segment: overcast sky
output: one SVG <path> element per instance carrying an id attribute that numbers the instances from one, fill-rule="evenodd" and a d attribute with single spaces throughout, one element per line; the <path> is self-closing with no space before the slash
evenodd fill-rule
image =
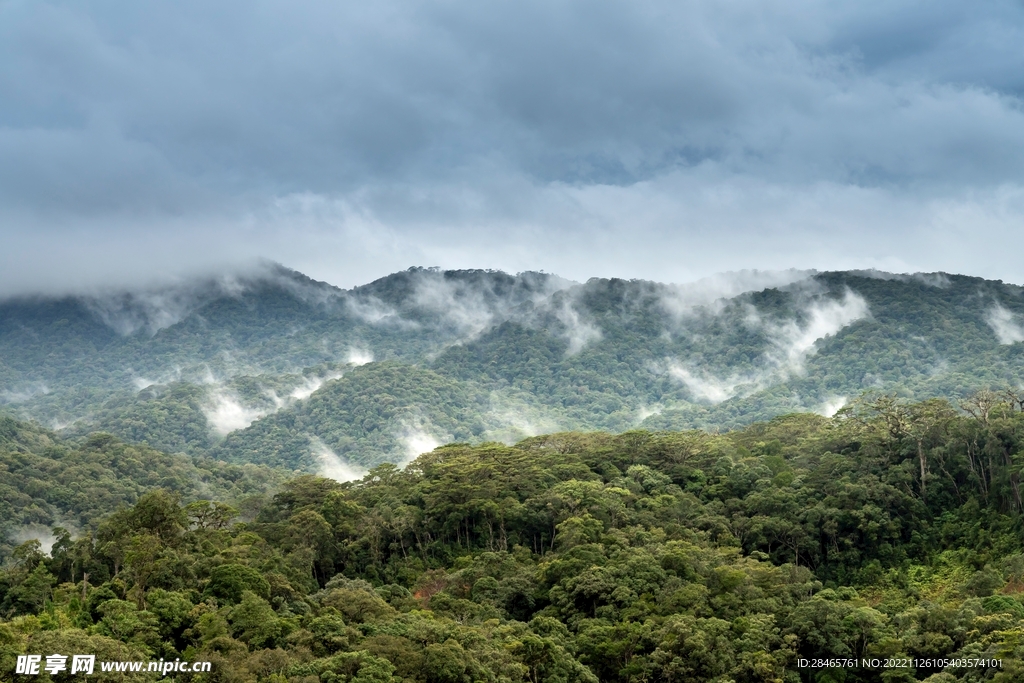
<path id="1" fill-rule="evenodd" d="M 266 257 L 346 288 L 413 265 L 545 270 L 578 280 L 606 275 L 682 282 L 721 271 L 755 268 L 878 268 L 897 271 L 949 271 L 1024 283 L 1024 7 L 1020 0 L 964 2 L 664 0 L 357 2 L 306 0 L 0 2 L 0 293 L 138 281 Z"/>

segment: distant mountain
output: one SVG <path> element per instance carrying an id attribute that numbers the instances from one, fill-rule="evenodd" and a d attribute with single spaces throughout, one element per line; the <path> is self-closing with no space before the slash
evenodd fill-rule
<path id="1" fill-rule="evenodd" d="M 353 473 L 382 460 L 403 461 L 437 444 L 453 441 L 513 440 L 558 429 L 730 428 L 789 412 L 831 413 L 866 391 L 893 392 L 912 398 L 964 396 L 978 389 L 1018 386 L 1024 381 L 1024 289 L 1000 282 L 946 274 L 895 275 L 873 271 L 822 273 L 804 271 L 731 273 L 684 286 L 603 278 L 577 284 L 548 274 L 410 269 L 350 290 L 339 289 L 274 264 L 249 272 L 146 291 L 10 299 L 0 303 L 0 409 L 73 436 L 99 430 L 166 450 L 306 469 L 340 467 Z"/>

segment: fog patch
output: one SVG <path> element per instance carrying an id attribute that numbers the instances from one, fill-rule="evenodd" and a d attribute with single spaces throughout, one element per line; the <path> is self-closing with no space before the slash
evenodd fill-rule
<path id="1" fill-rule="evenodd" d="M 684 385 L 695 399 L 717 404 L 741 394 L 749 395 L 760 389 L 765 377 L 759 374 L 748 375 L 732 374 L 726 378 L 721 378 L 703 369 L 670 362 L 667 366 L 667 373 Z"/>
<path id="2" fill-rule="evenodd" d="M 202 409 L 208 423 L 215 433 L 222 437 L 234 431 L 248 427 L 258 419 L 283 407 L 284 403 L 276 394 L 270 391 L 267 395 L 273 405 L 257 407 L 245 405 L 235 393 L 222 388 L 218 388 L 210 392 Z"/>
<path id="3" fill-rule="evenodd" d="M 637 424 L 643 423 L 647 419 L 650 417 L 662 414 L 664 407 L 657 403 L 656 405 L 650 406 L 643 405 L 638 408 L 637 413 Z"/>
<path id="4" fill-rule="evenodd" d="M 579 313 L 566 298 L 554 314 L 564 327 L 563 335 L 568 342 L 567 354 L 571 356 L 578 353 L 589 344 L 602 339 L 602 334 L 599 328 L 592 324 L 583 320 Z"/>
<path id="5" fill-rule="evenodd" d="M 351 365 L 360 366 L 373 362 L 374 358 L 374 354 L 370 351 L 354 347 L 350 347 L 346 358 L 346 362 Z"/>
<path id="6" fill-rule="evenodd" d="M 389 321 L 415 326 L 415 322 L 402 320 L 397 311 L 375 296 L 356 296 L 350 295 L 345 298 L 345 306 L 352 315 L 366 322 L 373 324 Z"/>
<path id="7" fill-rule="evenodd" d="M 1000 344 L 1007 345 L 1024 341 L 1024 328 L 1017 321 L 1017 316 L 997 302 L 986 313 L 985 321 L 995 333 Z"/>
<path id="8" fill-rule="evenodd" d="M 422 454 L 430 452 L 442 445 L 443 441 L 439 439 L 429 430 L 429 425 L 424 418 L 409 417 L 400 421 L 396 436 L 397 440 L 403 449 L 402 460 L 397 464 L 403 467 Z"/>
<path id="9" fill-rule="evenodd" d="M 246 293 L 262 285 L 269 285 L 287 290 L 295 297 L 309 304 L 324 304 L 343 295 L 341 290 L 327 284 L 314 281 L 296 272 L 272 262 L 262 261 L 247 266 L 235 267 L 234 271 L 213 276 L 196 276 L 187 280 L 143 287 L 133 290 L 117 290 L 99 291 L 80 296 L 80 300 L 98 319 L 123 337 L 142 332 L 152 336 L 161 330 L 179 323 L 200 308 L 220 298 L 240 298 Z"/>
<path id="10" fill-rule="evenodd" d="M 327 382 L 341 378 L 344 374 L 341 372 L 333 372 L 323 376 L 316 376 L 306 377 L 303 382 L 294 388 L 289 394 L 289 398 L 296 400 L 303 400 L 307 398 L 311 395 Z"/>
<path id="11" fill-rule="evenodd" d="M 39 382 L 27 385 L 20 389 L 14 390 L 4 390 L 0 391 L 0 403 L 7 404 L 21 403 L 46 394 L 50 393 L 49 387 L 44 383 Z"/>
<path id="12" fill-rule="evenodd" d="M 746 270 L 716 274 L 690 283 L 662 285 L 659 292 L 659 302 L 664 311 L 677 320 L 684 318 L 694 313 L 700 307 L 712 307 L 717 302 L 734 298 L 745 293 L 785 286 L 811 278 L 817 271 L 789 269 L 778 271 Z"/>
<path id="13" fill-rule="evenodd" d="M 849 399 L 845 396 L 833 396 L 828 398 L 812 411 L 818 414 L 830 418 L 836 415 L 837 412 L 847 405 Z"/>
<path id="14" fill-rule="evenodd" d="M 806 358 L 816 352 L 816 341 L 835 334 L 852 323 L 869 316 L 869 308 L 863 297 L 847 288 L 841 300 L 821 300 L 812 302 L 804 311 L 805 322 L 793 320 L 780 325 L 766 325 L 765 327 L 775 348 L 769 355 L 769 360 L 782 369 L 797 373 L 802 372 Z"/>
<path id="15" fill-rule="evenodd" d="M 9 537 L 16 546 L 32 540 L 39 540 L 41 552 L 49 555 L 57 538 L 52 532 L 52 528 L 41 524 L 29 524 L 14 528 L 8 532 Z"/>
<path id="16" fill-rule="evenodd" d="M 851 275 L 868 278 L 889 281 L 912 282 L 918 282 L 931 287 L 940 288 L 947 288 L 952 284 L 947 274 L 941 272 L 925 273 L 920 272 L 916 273 L 893 273 L 874 269 L 848 270 Z"/>
<path id="17" fill-rule="evenodd" d="M 422 273 L 417 279 L 412 302 L 426 310 L 440 315 L 463 335 L 473 338 L 491 326 L 497 312 L 489 306 L 481 287 L 488 287 L 479 283 L 469 283 L 458 280 L 450 281 L 433 273 Z"/>
<path id="18" fill-rule="evenodd" d="M 770 346 L 765 352 L 758 368 L 744 372 L 732 372 L 725 376 L 717 375 L 707 368 L 669 358 L 665 364 L 654 370 L 668 374 L 686 387 L 694 399 L 716 404 L 737 396 L 748 396 L 773 383 L 803 372 L 806 359 L 817 351 L 816 343 L 821 339 L 834 334 L 849 325 L 870 315 L 867 303 L 860 295 L 847 288 L 841 300 L 827 299 L 815 300 L 806 305 L 798 318 L 780 323 L 763 320 L 752 306 L 742 323 L 750 327 L 760 326 L 768 334 Z"/>
<path id="19" fill-rule="evenodd" d="M 316 473 L 320 476 L 342 482 L 361 480 L 369 471 L 359 466 L 344 461 L 316 436 L 309 436 L 310 445 L 313 453 L 316 457 L 319 465 Z"/>
<path id="20" fill-rule="evenodd" d="M 140 376 L 133 378 L 132 383 L 135 387 L 137 391 L 141 391 L 149 387 L 165 385 L 180 380 L 182 376 L 182 368 L 177 366 L 174 370 L 163 374 L 154 379 L 146 377 Z M 209 376 L 212 380 L 212 374 L 207 367 L 205 373 L 209 373 Z"/>
<path id="21" fill-rule="evenodd" d="M 493 391 L 490 397 L 490 408 L 487 418 L 491 427 L 485 434 L 485 438 L 502 442 L 508 445 L 512 445 L 526 438 L 561 430 L 558 422 L 550 417 L 542 410 L 524 401 Z"/>

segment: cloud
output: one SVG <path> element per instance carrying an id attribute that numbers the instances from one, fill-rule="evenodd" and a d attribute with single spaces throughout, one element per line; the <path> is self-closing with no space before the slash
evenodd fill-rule
<path id="1" fill-rule="evenodd" d="M 925 285 L 942 289 L 950 286 L 951 282 L 948 276 L 944 273 L 915 273 L 907 274 L 891 273 L 874 269 L 865 269 L 863 270 L 852 270 L 851 273 L 858 276 L 874 279 L 885 280 L 894 280 L 904 282 L 918 282 Z"/>
<path id="2" fill-rule="evenodd" d="M 401 320 L 396 310 L 373 296 L 347 296 L 344 304 L 353 315 L 369 323 L 379 323 L 383 321 L 393 322 L 407 326 L 415 326 L 414 322 Z"/>
<path id="3" fill-rule="evenodd" d="M 494 297 L 487 280 L 468 282 L 461 280 L 449 280 L 436 271 L 419 271 L 414 276 L 415 281 L 412 302 L 421 309 L 439 314 L 461 334 L 469 338 L 474 338 L 490 326 L 497 312 L 494 305 L 489 305 L 486 294 L 491 294 L 492 301 Z"/>
<path id="4" fill-rule="evenodd" d="M 568 342 L 567 355 L 574 355 L 579 352 L 589 344 L 600 340 L 602 336 L 600 329 L 593 324 L 584 320 L 581 315 L 572 304 L 568 297 L 564 297 L 554 312 L 555 316 L 563 327 L 562 335 Z"/>
<path id="5" fill-rule="evenodd" d="M 760 372 L 747 375 L 733 374 L 726 378 L 718 377 L 704 369 L 672 362 L 667 364 L 667 374 L 682 383 L 689 391 L 694 399 L 708 402 L 713 404 L 722 402 L 738 395 L 749 395 L 760 389 L 767 378 L 768 373 Z"/>
<path id="6" fill-rule="evenodd" d="M 304 378 L 302 382 L 289 393 L 289 398 L 296 400 L 303 400 L 307 398 L 311 395 L 327 382 L 333 380 L 337 379 L 343 376 L 343 372 L 333 372 L 323 376 L 309 376 Z"/>
<path id="7" fill-rule="evenodd" d="M 997 302 L 988 310 L 985 318 L 986 322 L 996 334 L 1000 344 L 1007 345 L 1024 341 L 1024 328 L 1017 321 L 1017 316 Z"/>
<path id="8" fill-rule="evenodd" d="M 967 9 L 962 3 L 859 3 L 852 6 L 809 0 L 765 4 L 654 0 L 645 3 L 515 2 L 426 4 L 397 0 L 359 5 L 312 0 L 211 4 L 190 0 L 163 7 L 89 1 L 0 3 L 0 238 L 0 292 L 7 294 L 135 281 L 267 255 L 346 288 L 414 264 L 555 272 L 576 279 L 611 275 L 680 282 L 726 270 L 801 267 L 970 272 L 1023 281 L 1016 227 L 1024 213 L 1024 110 L 1022 103 L 1024 7 L 1002 0 Z M 117 318 L 128 329 L 146 328 L 130 315 Z M 1008 247 L 993 255 L 985 246 L 998 238 Z"/>
<path id="9" fill-rule="evenodd" d="M 361 480 L 368 472 L 365 468 L 342 461 L 340 457 L 324 444 L 318 437 L 309 436 L 310 445 L 318 461 L 318 468 L 317 472 L 320 476 L 342 482 Z"/>
<path id="10" fill-rule="evenodd" d="M 816 271 L 808 270 L 789 269 L 781 271 L 750 270 L 719 273 L 689 283 L 665 285 L 659 292 L 659 300 L 665 311 L 675 318 L 679 319 L 691 314 L 699 307 L 706 307 L 721 301 L 730 299 L 747 292 L 761 291 L 768 288 L 782 287 L 805 280 L 814 275 Z"/>
<path id="11" fill-rule="evenodd" d="M 220 387 L 212 389 L 208 394 L 202 409 L 208 423 L 216 434 L 224 436 L 234 431 L 247 427 L 260 418 L 273 412 L 283 406 L 284 402 L 274 394 L 267 394 L 273 404 L 261 406 L 251 406 L 244 404 L 240 398 L 232 392 Z"/>
<path id="12" fill-rule="evenodd" d="M 779 367 L 794 373 L 802 372 L 805 359 L 816 352 L 815 344 L 818 340 L 834 334 L 852 323 L 869 316 L 869 308 L 864 298 L 847 288 L 841 300 L 826 299 L 814 301 L 804 308 L 802 322 L 791 320 L 781 324 L 766 324 L 765 328 L 768 333 L 775 348 L 769 355 L 770 360 Z"/>
<path id="13" fill-rule="evenodd" d="M 411 416 L 400 421 L 397 430 L 396 436 L 404 451 L 404 457 L 398 464 L 403 466 L 422 454 L 430 452 L 442 445 L 442 441 L 429 431 L 429 424 L 424 419 Z"/>
<path id="14" fill-rule="evenodd" d="M 10 538 L 15 544 L 19 544 L 33 540 L 39 540 L 42 553 L 49 554 L 53 545 L 57 539 L 53 534 L 51 528 L 41 524 L 28 524 L 15 528 L 8 532 Z"/>
<path id="15" fill-rule="evenodd" d="M 562 429 L 558 422 L 544 408 L 506 393 L 494 391 L 489 395 L 490 406 L 486 416 L 488 429 L 482 437 L 487 440 L 495 440 L 511 445 L 527 437 L 556 432 Z"/>
<path id="16" fill-rule="evenodd" d="M 661 405 L 648 406 L 644 405 L 639 408 L 637 412 L 637 423 L 641 423 L 650 417 L 660 415 L 664 409 Z"/>
<path id="17" fill-rule="evenodd" d="M 26 385 L 19 389 L 6 389 L 0 390 L 0 404 L 21 403 L 49 393 L 49 387 L 44 383 L 39 382 Z"/>
<path id="18" fill-rule="evenodd" d="M 350 347 L 346 358 L 346 362 L 353 365 L 358 366 L 364 365 L 373 362 L 374 356 L 372 352 L 367 350 L 354 347 Z"/>
<path id="19" fill-rule="evenodd" d="M 797 318 L 780 322 L 762 319 L 758 311 L 752 307 L 744 323 L 749 326 L 762 329 L 768 337 L 769 343 L 757 367 L 741 372 L 732 372 L 725 376 L 719 376 L 710 369 L 690 362 L 668 359 L 662 365 L 655 364 L 654 371 L 667 374 L 685 386 L 694 399 L 716 404 L 737 396 L 748 396 L 789 376 L 802 373 L 807 357 L 816 353 L 817 342 L 870 315 L 867 303 L 860 295 L 846 288 L 841 299 L 815 298 L 803 304 Z"/>
<path id="20" fill-rule="evenodd" d="M 833 396 L 822 402 L 813 412 L 823 416 L 831 418 L 849 402 L 847 396 Z"/>

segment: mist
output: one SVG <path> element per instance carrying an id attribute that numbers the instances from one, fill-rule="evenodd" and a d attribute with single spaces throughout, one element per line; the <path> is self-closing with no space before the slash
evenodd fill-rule
<path id="1" fill-rule="evenodd" d="M 844 289 L 842 298 L 836 299 L 813 295 L 808 299 L 808 292 L 814 289 L 809 282 L 804 291 L 795 290 L 798 299 L 804 299 L 797 318 L 783 321 L 764 320 L 755 307 L 750 306 L 743 324 L 764 331 L 769 343 L 756 368 L 743 372 L 734 372 L 726 376 L 718 376 L 706 365 L 668 359 L 662 364 L 654 364 L 653 372 L 666 374 L 686 387 L 692 398 L 698 401 L 716 404 L 738 396 L 745 397 L 790 377 L 803 375 L 807 358 L 816 353 L 818 342 L 871 315 L 866 299 L 849 288 Z M 813 410 L 817 412 L 837 411 L 845 402 L 845 397 L 834 397 Z"/>
<path id="2" fill-rule="evenodd" d="M 218 387 L 209 392 L 202 409 L 208 423 L 212 430 L 218 435 L 223 437 L 234 431 L 246 428 L 258 419 L 275 411 L 284 406 L 284 402 L 274 394 L 267 394 L 272 402 L 272 406 L 253 406 L 247 405 L 234 393 L 226 389 Z"/>
<path id="3" fill-rule="evenodd" d="M 1024 328 L 1018 321 L 1018 317 L 996 301 L 988 310 L 985 317 L 985 321 L 994 332 L 1000 344 L 1007 345 L 1024 341 Z"/>
<path id="4" fill-rule="evenodd" d="M 578 281 L 597 276 L 687 283 L 722 271 L 808 269 L 967 273 L 1024 283 L 1019 224 L 1024 212 L 1023 6 L 1003 0 L 970 7 L 951 2 L 838 5 L 817 1 L 761 5 L 655 1 L 643 5 L 519 2 L 425 6 L 390 0 L 369 7 L 310 0 L 216 7 L 194 2 L 162 7 L 86 1 L 72 5 L 44 1 L 0 5 L 0 79 L 5 85 L 0 123 L 0 296 L 143 286 L 271 258 L 344 289 L 414 265 L 556 272 Z M 140 301 L 161 313 L 137 315 L 116 301 L 97 304 L 124 333 L 149 332 L 175 318 L 186 301 Z M 481 322 L 471 307 L 462 321 L 468 334 Z"/>
<path id="5" fill-rule="evenodd" d="M 345 462 L 318 438 L 310 435 L 310 445 L 318 463 L 317 475 L 340 482 L 356 481 L 361 479 L 369 472 L 364 468 Z"/>

